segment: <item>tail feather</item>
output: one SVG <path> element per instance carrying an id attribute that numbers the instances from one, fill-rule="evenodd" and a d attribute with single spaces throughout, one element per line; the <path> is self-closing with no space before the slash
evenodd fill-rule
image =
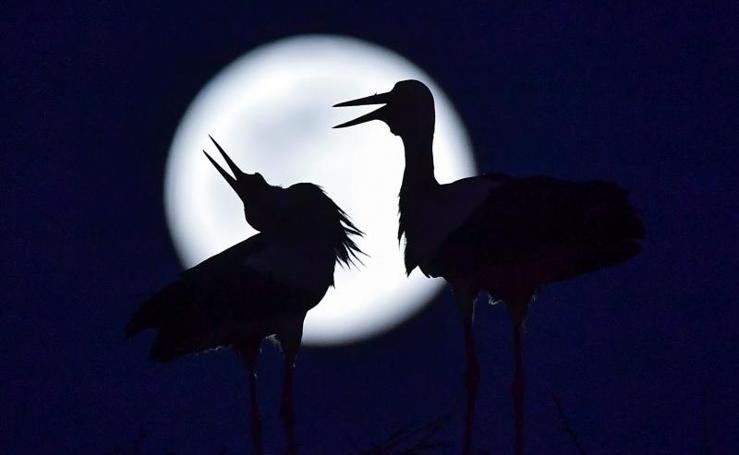
<path id="1" fill-rule="evenodd" d="M 589 191 L 590 200 L 587 208 L 583 213 L 584 218 L 581 224 L 585 229 L 580 235 L 582 243 L 585 247 L 581 262 L 581 270 L 587 271 L 626 261 L 639 253 L 641 249 L 639 241 L 645 239 L 646 231 L 637 211 L 629 202 L 626 191 L 615 184 L 598 182 L 598 186 Z"/>
<path id="2" fill-rule="evenodd" d="M 126 337 L 131 337 L 149 328 L 156 328 L 162 325 L 171 309 L 175 303 L 182 298 L 179 287 L 176 283 L 161 290 L 145 301 L 133 315 L 127 324 L 125 330 Z"/>
<path id="3" fill-rule="evenodd" d="M 613 240 L 626 238 L 633 239 L 643 239 L 645 236 L 645 229 L 635 208 L 629 203 L 627 192 L 615 184 L 604 184 L 602 190 L 602 194 L 596 194 L 597 198 L 591 206 L 592 218 L 595 225 L 602 229 L 602 233 L 606 239 Z"/>
<path id="4" fill-rule="evenodd" d="M 151 300 L 146 302 L 135 312 L 126 325 L 125 330 L 125 336 L 129 338 L 136 335 L 146 329 L 156 327 L 156 323 L 154 321 L 153 313 L 154 311 L 151 304 L 150 305 Z"/>
<path id="5" fill-rule="evenodd" d="M 163 289 L 144 302 L 131 318 L 125 329 L 126 336 L 131 337 L 147 329 L 159 329 L 152 345 L 149 356 L 151 360 L 158 362 L 168 362 L 184 355 L 216 347 L 205 341 L 208 333 L 196 304 L 188 294 L 182 282 L 177 282 Z"/>

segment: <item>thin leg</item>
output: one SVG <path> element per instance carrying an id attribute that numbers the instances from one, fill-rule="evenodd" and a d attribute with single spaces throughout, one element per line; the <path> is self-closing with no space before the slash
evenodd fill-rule
<path id="1" fill-rule="evenodd" d="M 293 400 L 293 387 L 295 360 L 301 344 L 304 314 L 297 314 L 299 315 L 284 316 L 278 336 L 283 350 L 284 358 L 284 377 L 281 397 L 280 414 L 287 440 L 287 451 L 288 455 L 293 455 L 297 453 L 297 448 L 295 432 L 295 414 Z"/>
<path id="2" fill-rule="evenodd" d="M 241 348 L 237 348 L 237 351 L 244 364 L 246 372 L 249 389 L 250 401 L 250 422 L 251 426 L 250 430 L 254 444 L 255 453 L 258 455 L 263 455 L 263 444 L 261 423 L 257 397 L 256 380 L 256 360 L 258 352 L 258 345 L 252 346 Z"/>
<path id="3" fill-rule="evenodd" d="M 515 436 L 514 453 L 517 455 L 523 455 L 524 451 L 524 378 L 522 346 L 522 323 L 515 322 L 513 330 L 514 364 L 515 362 L 514 378 L 512 386 L 512 395 L 514 406 L 514 416 Z"/>
<path id="4" fill-rule="evenodd" d="M 466 369 L 465 380 L 467 396 L 467 406 L 465 418 L 465 424 L 463 446 L 463 453 L 466 455 L 472 453 L 472 436 L 474 424 L 474 419 L 480 374 L 480 370 L 476 352 L 473 330 L 474 302 L 474 297 L 467 293 L 458 293 L 457 297 L 463 320 L 465 348 L 466 354 Z"/>
<path id="5" fill-rule="evenodd" d="M 293 383 L 295 354 L 288 355 L 286 351 L 284 365 L 284 377 L 280 410 L 281 417 L 285 430 L 287 441 L 287 453 L 291 455 L 296 454 L 295 421 L 295 415 L 293 399 Z"/>

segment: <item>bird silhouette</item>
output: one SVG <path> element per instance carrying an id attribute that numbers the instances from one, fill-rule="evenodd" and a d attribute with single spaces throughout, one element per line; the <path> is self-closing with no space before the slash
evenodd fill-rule
<path id="1" fill-rule="evenodd" d="M 292 396 L 294 362 L 300 346 L 306 313 L 320 302 L 330 286 L 334 285 L 334 271 L 336 263 L 350 266 L 361 252 L 352 237 L 363 235 L 352 223 L 348 217 L 318 186 L 308 183 L 299 183 L 285 188 L 269 185 L 259 173 L 250 174 L 242 172 L 215 140 L 211 139 L 232 171 L 233 177 L 204 151 L 205 155 L 243 202 L 246 221 L 259 233 L 183 272 L 178 280 L 166 286 L 143 303 L 128 322 L 126 333 L 129 337 L 150 328 L 158 331 L 150 352 L 150 359 L 159 362 L 168 362 L 185 355 L 231 346 L 243 361 L 248 373 L 251 407 L 251 429 L 256 453 L 263 453 L 260 418 L 256 399 L 255 368 L 260 343 L 266 336 L 275 335 L 284 352 L 284 376 L 281 399 L 280 414 L 285 429 L 289 454 L 296 450 Z"/>
<path id="2" fill-rule="evenodd" d="M 335 107 L 383 104 L 379 109 L 334 127 L 341 128 L 376 120 L 386 123 L 393 134 L 401 137 L 405 152 L 405 168 L 399 197 L 400 215 L 398 238 L 405 237 L 405 266 L 408 274 L 417 267 L 427 276 L 442 277 L 451 285 L 462 315 L 467 359 L 466 382 L 468 404 L 465 422 L 464 453 L 471 452 L 473 419 L 479 380 L 479 368 L 473 336 L 474 305 L 479 293 L 487 293 L 491 300 L 504 302 L 513 322 L 514 374 L 512 389 L 514 405 L 515 453 L 523 454 L 523 404 L 524 384 L 521 336 L 529 305 L 538 290 L 545 284 L 568 279 L 625 261 L 638 253 L 645 230 L 625 191 L 615 183 L 601 181 L 571 182 L 544 176 L 516 177 L 495 173 L 466 178 L 447 184 L 439 184 L 435 178 L 432 146 L 435 122 L 434 101 L 431 91 L 421 81 L 408 80 L 397 83 L 391 91 L 337 104 Z"/>

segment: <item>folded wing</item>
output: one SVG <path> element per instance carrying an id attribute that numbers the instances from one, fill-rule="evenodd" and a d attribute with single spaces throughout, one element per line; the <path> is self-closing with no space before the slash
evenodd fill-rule
<path id="1" fill-rule="evenodd" d="M 497 174 L 480 177 L 493 180 L 495 184 L 485 202 L 478 207 L 463 225 L 449 236 L 438 258 L 438 263 L 444 264 L 458 275 L 472 271 L 504 265 L 521 265 L 520 270 L 527 270 L 523 265 L 535 263 L 542 264 L 537 270 L 543 270 L 539 280 L 557 281 L 619 263 L 636 255 L 640 248 L 638 241 L 644 238 L 645 231 L 636 210 L 629 204 L 626 191 L 614 183 L 601 181 L 570 182 L 548 177 L 515 178 Z"/>
<path id="2" fill-rule="evenodd" d="M 158 292 L 146 301 L 133 316 L 126 327 L 126 334 L 130 336 L 149 328 L 157 329 L 158 333 L 150 354 L 152 359 L 158 361 L 170 361 L 180 356 L 228 345 L 246 339 L 260 339 L 274 332 L 278 319 L 281 315 L 292 312 L 303 312 L 320 301 L 322 293 L 299 288 L 287 284 L 267 270 L 260 270 L 250 265 L 248 260 L 271 246 L 261 234 L 257 234 L 184 272 L 179 279 Z"/>

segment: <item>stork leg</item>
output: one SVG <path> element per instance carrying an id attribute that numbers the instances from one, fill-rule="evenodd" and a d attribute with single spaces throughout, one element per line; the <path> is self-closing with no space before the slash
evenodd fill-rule
<path id="1" fill-rule="evenodd" d="M 285 430 L 287 442 L 287 454 L 292 455 L 296 453 L 295 422 L 295 415 L 293 399 L 293 387 L 294 365 L 296 352 L 288 353 L 286 350 L 284 364 L 284 377 L 280 410 L 280 414 Z"/>
<path id="2" fill-rule="evenodd" d="M 256 380 L 256 363 L 259 347 L 259 343 L 246 343 L 235 348 L 243 363 L 246 371 L 249 388 L 250 402 L 250 422 L 251 426 L 250 430 L 254 445 L 256 455 L 263 455 L 263 445 L 261 423 L 257 399 Z"/>
<path id="3" fill-rule="evenodd" d="M 465 347 L 466 355 L 466 367 L 465 380 L 467 396 L 467 407 L 465 417 L 465 424 L 463 444 L 463 453 L 468 454 L 472 453 L 472 435 L 474 424 L 474 419 L 478 388 L 480 377 L 480 370 L 476 352 L 473 330 L 473 326 L 475 295 L 473 292 L 457 290 L 455 292 L 463 321 Z"/>
<path id="4" fill-rule="evenodd" d="M 513 384 L 511 388 L 514 407 L 514 418 L 515 436 L 514 453 L 517 455 L 523 455 L 524 451 L 524 392 L 525 388 L 524 379 L 522 344 L 522 322 L 514 322 L 513 333 L 514 363 L 515 364 Z"/>
<path id="5" fill-rule="evenodd" d="M 284 358 L 284 377 L 281 396 L 280 415 L 285 431 L 287 442 L 287 451 L 288 455 L 293 455 L 297 453 L 297 449 L 295 433 L 295 415 L 293 399 L 293 387 L 295 360 L 299 350 L 302 337 L 303 321 L 305 315 L 301 315 L 295 317 L 287 318 L 283 318 L 284 322 L 278 335 L 283 350 Z"/>

